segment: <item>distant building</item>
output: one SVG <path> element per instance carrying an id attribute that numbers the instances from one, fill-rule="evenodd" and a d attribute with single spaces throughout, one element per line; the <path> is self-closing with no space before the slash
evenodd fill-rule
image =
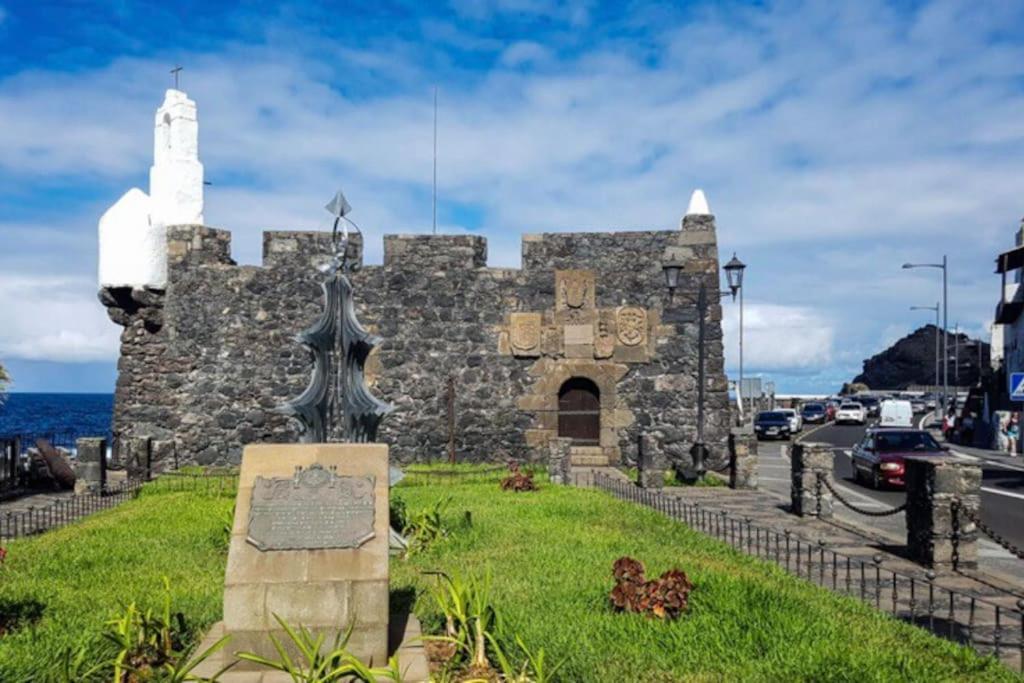
<path id="1" fill-rule="evenodd" d="M 1024 309 L 1024 286 L 1022 286 L 1022 269 L 1024 269 L 1024 220 L 1022 226 L 1015 235 L 1015 248 L 997 255 L 996 264 L 996 273 L 1001 275 L 1000 299 L 997 305 L 991 332 L 992 366 L 994 371 L 1007 379 L 1014 372 L 1024 372 Z M 1004 378 L 1003 387 L 1009 388 Z"/>

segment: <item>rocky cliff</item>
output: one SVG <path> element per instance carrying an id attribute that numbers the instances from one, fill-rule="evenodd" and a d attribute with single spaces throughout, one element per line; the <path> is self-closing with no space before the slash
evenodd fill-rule
<path id="1" fill-rule="evenodd" d="M 852 382 L 865 384 L 872 389 L 903 389 L 913 385 L 931 385 L 935 383 L 935 362 L 936 326 L 926 325 L 894 343 L 891 347 L 864 361 L 862 372 Z M 964 334 L 956 335 L 950 333 L 948 340 L 949 357 L 948 378 L 950 385 L 956 384 L 959 376 L 959 386 L 970 386 L 978 382 L 979 370 L 978 342 Z M 989 345 L 981 341 L 982 368 L 988 368 Z M 955 360 L 957 343 L 959 346 L 959 371 Z M 941 330 L 939 330 L 939 343 L 942 343 Z"/>

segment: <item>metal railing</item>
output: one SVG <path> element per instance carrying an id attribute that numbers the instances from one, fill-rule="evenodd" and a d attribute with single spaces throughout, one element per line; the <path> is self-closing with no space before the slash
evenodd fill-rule
<path id="1" fill-rule="evenodd" d="M 509 474 L 510 470 L 509 465 L 501 465 L 485 467 L 450 468 L 444 469 L 433 467 L 418 467 L 414 465 L 400 467 L 405 476 L 401 483 L 405 486 L 410 486 L 452 483 L 480 483 L 497 480 Z"/>
<path id="2" fill-rule="evenodd" d="M 97 492 L 60 498 L 38 506 L 29 505 L 26 509 L 14 511 L 0 512 L 0 541 L 37 534 L 63 526 L 101 510 L 108 509 L 136 496 L 144 482 L 130 480 Z"/>
<path id="3" fill-rule="evenodd" d="M 238 471 L 226 471 L 225 472 L 197 473 L 165 472 L 149 482 L 139 479 L 130 479 L 105 488 L 102 492 L 93 492 L 54 499 L 45 504 L 14 511 L 0 512 L 0 541 L 43 533 L 69 524 L 99 511 L 111 508 L 137 496 L 143 490 L 150 492 L 169 491 L 174 492 L 187 491 L 208 495 L 234 496 L 238 485 Z"/>
<path id="4" fill-rule="evenodd" d="M 20 443 L 18 438 L 12 437 L 0 437 L 0 492 L 17 487 L 19 483 L 20 452 Z"/>
<path id="5" fill-rule="evenodd" d="M 621 499 L 650 507 L 692 528 L 726 543 L 737 550 L 773 563 L 788 572 L 824 588 L 859 599 L 897 619 L 914 624 L 942 637 L 970 646 L 981 655 L 991 655 L 1024 674 L 1024 600 L 1012 594 L 984 598 L 938 585 L 933 571 L 916 576 L 883 567 L 884 559 L 879 553 L 867 558 L 842 553 L 830 548 L 827 539 L 807 540 L 788 529 L 781 531 L 755 524 L 749 516 L 740 518 L 723 510 L 685 501 L 675 496 L 641 488 L 603 473 L 595 473 L 594 486 Z"/>

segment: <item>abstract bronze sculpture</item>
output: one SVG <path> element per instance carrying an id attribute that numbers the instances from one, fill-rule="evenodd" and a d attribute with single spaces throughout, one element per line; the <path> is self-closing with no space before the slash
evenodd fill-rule
<path id="1" fill-rule="evenodd" d="M 298 397 L 278 407 L 277 411 L 297 419 L 301 427 L 299 440 L 304 443 L 349 442 L 374 442 L 380 420 L 394 408 L 372 395 L 365 383 L 364 367 L 370 352 L 381 340 L 364 329 L 356 318 L 352 286 L 346 274 L 348 269 L 349 224 L 358 229 L 346 216 L 352 209 L 340 190 L 325 208 L 335 217 L 332 233 L 333 258 L 318 269 L 329 277 L 321 284 L 325 302 L 323 314 L 312 326 L 297 335 L 296 339 L 312 353 L 314 364 L 310 383 Z M 339 237 L 339 223 L 342 229 Z"/>

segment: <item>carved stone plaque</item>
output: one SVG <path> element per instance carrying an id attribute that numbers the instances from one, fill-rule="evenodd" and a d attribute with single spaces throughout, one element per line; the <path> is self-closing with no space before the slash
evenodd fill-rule
<path id="1" fill-rule="evenodd" d="M 346 548 L 358 548 L 374 536 L 375 476 L 340 476 L 315 464 L 303 470 L 298 470 L 292 478 L 255 478 L 250 510 L 248 541 L 261 550 L 284 550 Z"/>
<path id="2" fill-rule="evenodd" d="M 646 341 L 647 331 L 647 314 L 645 309 L 638 307 L 620 307 L 616 313 L 616 324 L 618 337 L 622 344 L 629 346 L 634 346 Z"/>
<path id="3" fill-rule="evenodd" d="M 556 280 L 556 310 L 591 309 L 595 307 L 595 277 L 593 271 L 583 270 L 557 270 L 555 274 Z"/>
<path id="4" fill-rule="evenodd" d="M 510 340 L 513 352 L 519 355 L 525 352 L 531 352 L 535 355 L 539 355 L 539 349 L 541 342 L 541 336 L 542 322 L 540 313 L 511 313 L 510 318 Z"/>

